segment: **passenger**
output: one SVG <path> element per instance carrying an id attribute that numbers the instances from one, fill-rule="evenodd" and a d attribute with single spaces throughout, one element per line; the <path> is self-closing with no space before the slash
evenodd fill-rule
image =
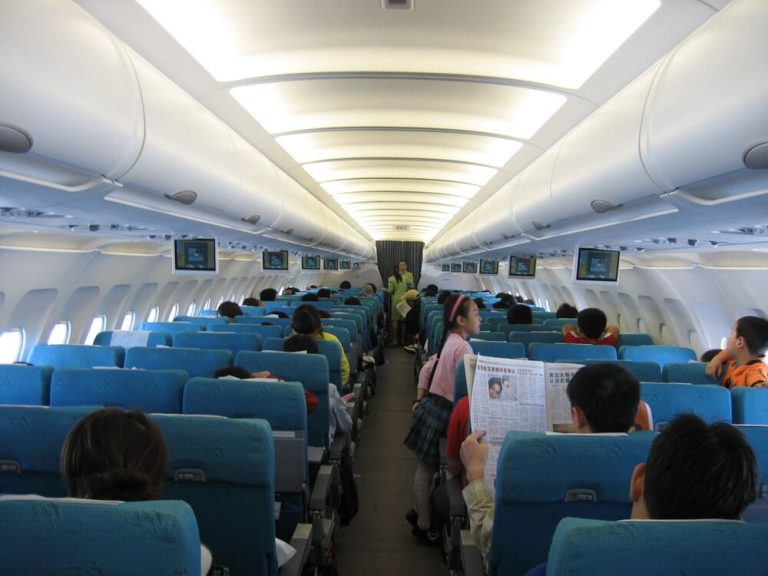
<path id="1" fill-rule="evenodd" d="M 493 309 L 505 310 L 515 303 L 514 297 L 507 293 L 501 292 L 496 294 L 496 297 L 500 299 L 492 305 Z"/>
<path id="2" fill-rule="evenodd" d="M 260 305 L 258 299 L 257 299 L 253 297 L 247 297 L 243 300 L 242 305 L 245 306 L 253 306 L 255 307 Z"/>
<path id="3" fill-rule="evenodd" d="M 420 301 L 420 294 L 418 290 L 412 289 L 406 292 L 404 299 L 410 308 L 404 319 L 405 333 L 405 342 L 404 349 L 408 352 L 415 353 L 419 339 Z"/>
<path id="4" fill-rule="evenodd" d="M 327 333 L 323 333 L 320 313 L 313 305 L 302 304 L 296 308 L 292 320 L 292 329 L 294 333 L 299 334 L 311 335 L 317 340 L 335 342 L 339 348 L 341 367 L 341 381 L 342 387 L 347 387 L 350 375 L 350 367 L 349 362 L 339 340 L 334 335 Z"/>
<path id="5" fill-rule="evenodd" d="M 425 297 L 435 297 L 439 294 L 439 289 L 437 285 L 435 284 L 428 284 L 422 291 Z"/>
<path id="6" fill-rule="evenodd" d="M 744 510 L 758 497 L 758 466 L 753 450 L 738 429 L 726 423 L 707 424 L 693 414 L 683 414 L 671 421 L 653 442 L 646 462 L 638 464 L 633 471 L 630 483 L 630 497 L 633 503 L 630 519 L 635 520 L 707 520 L 712 519 L 739 520 Z M 545 576 L 546 563 L 527 571 L 526 576 Z"/>
<path id="7" fill-rule="evenodd" d="M 350 296 L 351 297 L 347 297 L 344 301 L 344 305 L 355 305 L 360 306 L 361 304 L 360 300 L 356 297 Z"/>
<path id="8" fill-rule="evenodd" d="M 339 394 L 337 387 L 330 382 L 328 386 L 329 404 L 329 439 L 332 444 L 338 430 L 340 433 L 348 433 L 352 428 L 353 422 L 347 411 L 344 400 Z M 283 350 L 286 352 L 305 352 L 311 354 L 320 354 L 319 349 L 315 340 L 312 336 L 301 334 L 294 334 L 285 340 Z"/>
<path id="9" fill-rule="evenodd" d="M 318 299 L 330 299 L 332 296 L 332 292 L 330 289 L 326 288 L 322 288 L 318 289 L 316 294 L 317 294 Z"/>
<path id="10" fill-rule="evenodd" d="M 576 433 L 584 434 L 599 433 L 626 433 L 631 431 L 639 414 L 640 400 L 640 386 L 638 380 L 624 368 L 614 364 L 607 363 L 584 366 L 575 373 L 566 390 L 571 407 L 572 422 Z M 460 458 L 466 473 L 467 485 L 462 491 L 470 520 L 470 528 L 474 540 L 485 557 L 490 546 L 495 510 L 494 503 L 484 479 L 484 471 L 489 449 L 488 444 L 480 441 L 486 431 L 476 431 L 465 438 L 460 448 Z"/>
<path id="11" fill-rule="evenodd" d="M 318 296 L 314 293 L 309 292 L 301 296 L 301 301 L 306 302 L 315 302 L 319 300 Z"/>
<path id="12" fill-rule="evenodd" d="M 217 311 L 219 317 L 223 317 L 227 318 L 230 323 L 235 321 L 235 317 L 244 315 L 239 305 L 234 302 L 228 301 L 224 301 L 218 306 Z"/>
<path id="13" fill-rule="evenodd" d="M 126 411 L 116 408 L 104 408 L 87 415 L 76 423 L 69 432 L 64 442 L 60 459 L 62 476 L 67 486 L 70 497 L 104 500 L 135 501 L 161 499 L 167 468 L 167 449 L 161 429 L 140 411 Z M 211 552 L 201 544 L 201 574 L 208 574 L 212 564 Z"/>
<path id="14" fill-rule="evenodd" d="M 595 308 L 587 308 L 580 311 L 577 315 L 577 320 L 576 324 L 567 324 L 562 327 L 563 339 L 565 343 L 595 344 L 617 346 L 619 330 L 617 326 L 613 325 L 607 325 L 607 319 L 605 314 L 602 310 Z"/>
<path id="15" fill-rule="evenodd" d="M 352 287 L 350 282 L 346 280 L 345 280 L 340 283 L 340 289 L 344 290 L 348 290 Z"/>
<path id="16" fill-rule="evenodd" d="M 578 311 L 576 307 L 568 303 L 562 303 L 558 308 L 556 312 L 556 318 L 576 318 L 578 314 Z"/>
<path id="17" fill-rule="evenodd" d="M 233 378 L 243 380 L 262 380 L 267 379 L 272 380 L 276 380 L 280 382 L 284 381 L 283 379 L 269 371 L 264 371 L 250 372 L 242 366 L 235 365 L 217 369 L 213 377 L 222 379 Z M 305 388 L 304 391 L 307 410 L 308 415 L 313 413 L 319 403 L 319 398 L 313 393 Z M 284 345 L 284 351 L 290 351 L 285 349 L 285 342 Z"/>
<path id="18" fill-rule="evenodd" d="M 721 377 L 720 384 L 728 388 L 735 387 L 768 387 L 768 367 L 765 363 L 765 353 L 768 348 L 768 320 L 753 316 L 743 316 L 736 321 L 728 338 L 725 349 L 713 357 L 706 366 L 706 374 L 713 379 Z M 722 363 L 728 363 L 724 375 Z"/>
<path id="19" fill-rule="evenodd" d="M 391 307 L 390 314 L 391 331 L 388 344 L 401 346 L 404 345 L 404 327 L 402 324 L 403 317 L 396 305 L 402 301 L 405 295 L 406 291 L 415 287 L 412 273 L 407 271 L 407 263 L 402 259 L 398 265 L 394 267 L 393 273 L 388 279 L 388 289 L 391 295 Z"/>
<path id="20" fill-rule="evenodd" d="M 699 357 L 700 362 L 704 362 L 707 363 L 711 361 L 714 357 L 722 351 L 722 349 L 710 349 L 701 354 L 700 359 Z"/>
<path id="21" fill-rule="evenodd" d="M 260 292 L 259 297 L 260 301 L 263 302 L 272 301 L 276 301 L 277 297 L 277 290 L 273 288 L 265 288 Z"/>
<path id="22" fill-rule="evenodd" d="M 451 291 L 445 290 L 440 292 L 437 298 L 437 304 L 439 304 L 443 305 L 447 299 L 448 300 L 452 295 Z"/>
<path id="23" fill-rule="evenodd" d="M 533 323 L 533 317 L 531 308 L 524 304 L 513 304 L 507 311 L 507 324 L 518 324 L 529 325 Z"/>
<path id="24" fill-rule="evenodd" d="M 363 286 L 362 295 L 365 297 L 370 297 L 375 295 L 377 291 L 376 286 L 372 283 L 365 283 Z"/>
<path id="25" fill-rule="evenodd" d="M 479 298 L 474 298 L 474 300 L 479 310 L 486 309 L 485 301 L 481 298 L 477 297 Z"/>
<path id="26" fill-rule="evenodd" d="M 294 287 L 285 287 L 282 291 L 282 295 L 296 295 L 298 291 L 298 289 Z"/>
<path id="27" fill-rule="evenodd" d="M 471 354 L 471 348 L 466 340 L 470 335 L 477 334 L 480 328 L 480 316 L 475 303 L 468 296 L 458 295 L 450 298 L 444 303 L 443 316 L 445 331 L 436 356 L 425 364 L 420 373 L 416 399 L 412 409 L 414 413 L 405 443 L 419 458 L 414 480 L 415 507 L 408 512 L 406 517 L 417 537 L 430 543 L 438 542 L 439 535 L 431 520 L 430 487 L 439 462 L 439 438 L 445 435 L 452 408 L 455 376 L 458 364 L 462 361 L 465 354 Z"/>

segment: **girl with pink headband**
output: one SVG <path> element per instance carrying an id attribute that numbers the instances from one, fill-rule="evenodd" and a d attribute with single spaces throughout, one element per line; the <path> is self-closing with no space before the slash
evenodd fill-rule
<path id="1" fill-rule="evenodd" d="M 439 466 L 439 437 L 445 436 L 453 405 L 455 375 L 458 365 L 463 359 L 465 354 L 471 354 L 472 350 L 467 341 L 468 337 L 479 332 L 481 319 L 476 303 L 466 295 L 455 295 L 446 300 L 443 311 L 444 333 L 436 357 L 427 362 L 419 376 L 419 381 L 410 429 L 404 442 L 419 458 L 414 480 L 415 505 L 406 516 L 413 532 L 418 538 L 434 544 L 439 543 L 439 533 L 431 524 L 431 511 L 430 492 L 432 479 Z"/>

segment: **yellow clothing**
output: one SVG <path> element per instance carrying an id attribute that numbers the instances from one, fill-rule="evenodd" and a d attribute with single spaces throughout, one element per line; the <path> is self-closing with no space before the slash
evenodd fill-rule
<path id="1" fill-rule="evenodd" d="M 350 372 L 350 366 L 345 352 L 340 342 L 336 336 L 325 332 L 316 338 L 324 341 L 335 342 L 338 344 L 341 356 L 341 381 L 343 387 L 349 382 Z"/>
<path id="2" fill-rule="evenodd" d="M 407 271 L 401 275 L 401 281 L 398 283 L 394 275 L 393 275 L 388 278 L 388 289 L 392 297 L 392 306 L 391 315 L 394 322 L 402 319 L 400 312 L 396 309 L 396 304 L 402 300 L 408 290 L 414 288 L 414 280 L 411 271 Z"/>

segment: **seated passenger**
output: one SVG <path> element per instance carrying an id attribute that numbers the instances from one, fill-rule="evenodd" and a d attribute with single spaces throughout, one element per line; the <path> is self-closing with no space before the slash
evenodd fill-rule
<path id="1" fill-rule="evenodd" d="M 332 293 L 330 289 L 326 288 L 321 288 L 317 290 L 317 297 L 320 299 L 328 299 L 332 297 Z"/>
<path id="2" fill-rule="evenodd" d="M 712 349 L 708 350 L 701 354 L 699 361 L 706 363 L 710 362 L 714 357 L 723 350 L 719 348 L 717 349 Z"/>
<path id="3" fill-rule="evenodd" d="M 685 520 L 708 519 L 739 520 L 744 510 L 758 497 L 758 468 L 753 450 L 738 429 L 726 423 L 707 424 L 693 414 L 683 414 L 671 421 L 653 442 L 647 461 L 636 465 L 630 483 L 630 496 L 632 503 L 631 520 Z M 546 563 L 530 570 L 525 576 L 545 576 Z"/>
<path id="4" fill-rule="evenodd" d="M 267 379 L 271 380 L 284 381 L 283 379 L 275 375 L 269 371 L 260 371 L 251 373 L 243 367 L 235 365 L 222 368 L 216 370 L 214 377 L 223 379 L 230 378 L 234 378 L 244 380 L 263 380 Z M 304 390 L 307 409 L 307 414 L 311 414 L 315 409 L 319 403 L 319 399 L 316 395 L 305 388 Z"/>
<path id="5" fill-rule="evenodd" d="M 167 469 L 167 449 L 162 432 L 158 426 L 139 411 L 126 411 L 116 408 L 105 408 L 87 415 L 76 423 L 66 437 L 61 454 L 61 472 L 71 497 L 101 500 L 136 501 L 160 499 Z M 211 568 L 212 560 L 210 551 L 201 544 L 201 574 L 207 574 Z"/>
<path id="6" fill-rule="evenodd" d="M 258 306 L 260 305 L 259 300 L 253 297 L 247 297 L 243 300 L 242 305 L 245 306 Z"/>
<path id="7" fill-rule="evenodd" d="M 477 309 L 480 310 L 485 310 L 485 302 L 486 301 L 481 298 L 474 298 L 475 304 L 477 304 Z"/>
<path id="8" fill-rule="evenodd" d="M 437 285 L 435 284 L 428 284 L 422 291 L 425 297 L 435 297 L 438 295 L 439 289 Z"/>
<path id="9" fill-rule="evenodd" d="M 768 320 L 753 316 L 740 317 L 734 324 L 732 330 L 727 340 L 726 348 L 712 358 L 706 366 L 706 374 L 713 379 L 721 377 L 720 384 L 728 388 L 735 387 L 768 387 L 768 367 L 765 363 L 765 353 L 768 348 Z M 723 375 L 722 363 L 728 363 Z"/>
<path id="10" fill-rule="evenodd" d="M 587 308 L 580 311 L 576 318 L 577 320 L 576 324 L 567 324 L 562 327 L 563 339 L 565 343 L 590 344 L 595 344 L 617 346 L 619 329 L 614 325 L 607 325 L 607 319 L 605 314 L 602 310 L 595 308 Z"/>
<path id="11" fill-rule="evenodd" d="M 531 308 L 524 304 L 513 304 L 507 311 L 507 324 L 527 324 L 529 325 L 533 323 L 533 317 Z"/>
<path id="12" fill-rule="evenodd" d="M 298 291 L 298 289 L 294 287 L 286 287 L 283 289 L 281 294 L 285 296 L 286 295 L 295 295 Z"/>
<path id="13" fill-rule="evenodd" d="M 349 362 L 339 340 L 334 335 L 323 332 L 320 312 L 313 306 L 304 304 L 297 307 L 292 318 L 292 331 L 297 334 L 311 335 L 317 340 L 336 342 L 339 348 L 341 367 L 341 383 L 343 388 L 348 384 L 350 375 L 350 367 Z"/>
<path id="14" fill-rule="evenodd" d="M 262 302 L 271 301 L 276 301 L 277 295 L 277 290 L 273 288 L 266 288 L 261 291 L 259 297 Z"/>
<path id="15" fill-rule="evenodd" d="M 224 317 L 228 318 L 228 322 L 234 322 L 235 317 L 244 315 L 239 305 L 234 302 L 229 301 L 225 301 L 220 304 L 217 309 L 217 312 L 220 317 Z"/>
<path id="16" fill-rule="evenodd" d="M 615 364 L 590 364 L 578 370 L 569 383 L 566 390 L 571 406 L 571 415 L 575 431 L 582 434 L 599 433 L 627 433 L 633 429 L 640 404 L 640 385 L 636 378 L 624 368 Z M 462 491 L 470 520 L 470 528 L 475 542 L 485 557 L 490 546 L 495 509 L 493 500 L 484 480 L 484 471 L 489 449 L 488 444 L 480 441 L 486 431 L 475 431 L 465 439 L 460 448 L 460 458 L 466 472 L 467 485 Z"/>
<path id="17" fill-rule="evenodd" d="M 556 312 L 556 318 L 577 318 L 578 311 L 576 307 L 568 303 L 562 303 L 558 308 Z"/>
<path id="18" fill-rule="evenodd" d="M 351 288 L 351 284 L 349 281 L 345 280 L 340 283 L 340 289 L 345 290 L 347 290 Z"/>
<path id="19" fill-rule="evenodd" d="M 319 300 L 318 295 L 314 293 L 309 292 L 301 296 L 301 301 L 306 302 L 311 302 L 315 301 L 315 302 Z"/>

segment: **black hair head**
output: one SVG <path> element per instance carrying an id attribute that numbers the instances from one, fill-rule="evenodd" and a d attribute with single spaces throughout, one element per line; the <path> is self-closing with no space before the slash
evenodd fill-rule
<path id="1" fill-rule="evenodd" d="M 577 313 L 577 324 L 582 334 L 588 338 L 597 339 L 603 334 L 607 324 L 607 319 L 605 313 L 601 310 L 597 308 L 586 308 Z"/>
<path id="2" fill-rule="evenodd" d="M 344 305 L 361 305 L 361 301 L 358 298 L 350 296 L 344 300 Z"/>
<path id="3" fill-rule="evenodd" d="M 234 318 L 238 316 L 242 316 L 243 314 L 242 310 L 238 304 L 234 302 L 230 301 L 224 301 L 218 306 L 217 311 L 218 315 L 222 317 Z"/>
<path id="4" fill-rule="evenodd" d="M 277 297 L 277 290 L 273 288 L 266 288 L 261 291 L 259 297 L 261 301 L 275 301 Z"/>
<path id="5" fill-rule="evenodd" d="M 317 294 L 316 294 L 309 292 L 301 296 L 301 301 L 305 302 L 318 301 L 319 298 L 318 298 Z"/>
<path id="6" fill-rule="evenodd" d="M 292 319 L 292 331 L 298 334 L 311 335 L 321 332 L 321 319 L 317 309 L 313 305 L 303 304 L 295 309 Z"/>
<path id="7" fill-rule="evenodd" d="M 351 284 L 349 281 L 345 280 L 340 283 L 340 289 L 344 289 L 346 290 L 351 288 Z"/>
<path id="8" fill-rule="evenodd" d="M 531 308 L 524 304 L 513 304 L 507 311 L 507 323 L 512 324 L 533 324 L 533 316 Z"/>
<path id="9" fill-rule="evenodd" d="M 624 368 L 614 363 L 598 363 L 584 366 L 577 371 L 567 386 L 567 394 L 571 405 L 581 409 L 593 433 L 626 433 L 632 428 L 640 399 L 640 385 L 636 377 Z"/>
<path id="10" fill-rule="evenodd" d="M 670 422 L 653 442 L 646 465 L 643 497 L 649 516 L 654 519 L 739 519 L 745 508 L 756 499 L 758 492 L 758 470 L 754 452 L 739 430 L 729 424 L 719 423 L 709 425 L 693 414 L 683 414 Z"/>
<path id="11" fill-rule="evenodd" d="M 556 318 L 576 318 L 578 314 L 578 311 L 576 307 L 568 303 L 562 303 L 558 308 L 556 312 Z"/>
<path id="12" fill-rule="evenodd" d="M 247 297 L 243 300 L 242 305 L 245 306 L 259 306 L 259 303 L 257 299 L 253 297 Z"/>
<path id="13" fill-rule="evenodd" d="M 317 342 L 313 336 L 306 334 L 300 334 L 296 333 L 287 338 L 284 342 L 283 347 L 283 351 L 288 352 L 294 352 L 305 351 L 310 354 L 319 354 L 319 348 Z"/>
<path id="14" fill-rule="evenodd" d="M 768 349 L 768 320 L 759 317 L 751 316 L 745 316 L 738 319 L 736 323 L 736 335 L 743 338 L 750 353 L 754 356 L 764 354 Z"/>
<path id="15" fill-rule="evenodd" d="M 233 376 L 240 379 L 246 379 L 251 377 L 250 372 L 243 367 L 234 365 L 236 366 L 230 366 L 217 369 L 214 375 L 215 378 L 219 378 L 227 376 Z"/>
<path id="16" fill-rule="evenodd" d="M 321 288 L 317 290 L 317 297 L 320 298 L 331 298 L 332 294 L 331 290 L 328 288 Z"/>

